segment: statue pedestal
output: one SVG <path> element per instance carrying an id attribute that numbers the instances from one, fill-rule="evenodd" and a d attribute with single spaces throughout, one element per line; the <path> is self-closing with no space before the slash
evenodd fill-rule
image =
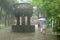
<path id="1" fill-rule="evenodd" d="M 35 32 L 35 26 L 33 25 L 13 25 L 12 27 L 12 31 L 15 32 L 21 32 L 22 33 L 27 32 L 27 33 L 31 32 Z"/>

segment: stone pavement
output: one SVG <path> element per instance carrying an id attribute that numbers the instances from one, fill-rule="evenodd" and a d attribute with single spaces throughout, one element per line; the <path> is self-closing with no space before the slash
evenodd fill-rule
<path id="1" fill-rule="evenodd" d="M 0 40 L 60 40 L 59 38 L 58 38 L 54 35 L 48 33 L 44 34 L 40 33 L 40 32 L 37 27 L 36 31 L 35 29 L 35 33 L 17 33 L 11 32 L 11 27 L 3 29 L 0 30 Z"/>

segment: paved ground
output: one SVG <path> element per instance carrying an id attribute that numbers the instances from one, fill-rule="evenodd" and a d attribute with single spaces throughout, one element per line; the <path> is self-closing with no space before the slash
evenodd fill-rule
<path id="1" fill-rule="evenodd" d="M 17 33 L 11 32 L 11 28 L 4 28 L 6 29 L 1 29 L 0 32 L 0 40 L 60 40 L 60 39 L 59 39 L 54 35 L 52 35 L 48 30 L 48 34 L 46 31 L 46 34 L 39 33 L 41 32 L 38 30 L 38 29 L 37 27 L 35 31 L 37 32 L 33 33 Z"/>

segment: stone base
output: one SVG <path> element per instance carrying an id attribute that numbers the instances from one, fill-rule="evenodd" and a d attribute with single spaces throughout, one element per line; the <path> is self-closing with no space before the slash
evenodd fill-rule
<path id="1" fill-rule="evenodd" d="M 31 32 L 35 32 L 35 26 L 33 25 L 13 25 L 12 27 L 12 31 L 15 32 L 23 32 L 21 33 L 28 32 L 26 33 Z"/>

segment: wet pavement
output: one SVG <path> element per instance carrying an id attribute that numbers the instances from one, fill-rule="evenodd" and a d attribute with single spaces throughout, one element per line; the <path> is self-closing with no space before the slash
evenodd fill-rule
<path id="1" fill-rule="evenodd" d="M 18 33 L 14 32 L 16 33 L 12 32 L 11 31 L 11 27 L 3 29 L 0 30 L 0 40 L 60 40 L 60 38 L 59 38 L 55 35 L 51 34 L 50 30 L 45 33 L 46 34 L 41 33 L 39 29 L 36 27 L 34 28 L 36 29 L 34 33 Z"/>

